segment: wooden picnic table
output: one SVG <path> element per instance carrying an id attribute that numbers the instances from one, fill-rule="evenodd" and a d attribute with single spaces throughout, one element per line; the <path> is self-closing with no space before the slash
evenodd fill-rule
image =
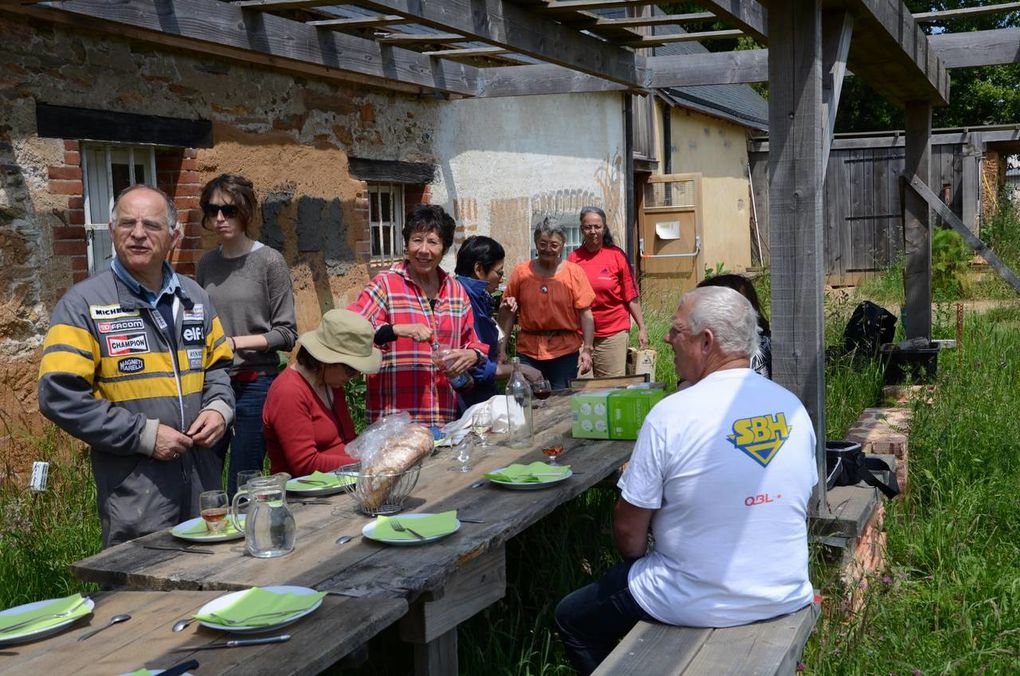
<path id="1" fill-rule="evenodd" d="M 364 599 L 328 596 L 314 613 L 285 628 L 267 634 L 241 635 L 201 627 L 196 623 L 176 634 L 169 629 L 176 620 L 191 616 L 206 603 L 218 597 L 222 593 L 197 591 L 155 592 L 120 591 L 92 594 L 96 606 L 88 622 L 82 621 L 61 633 L 34 643 L 0 647 L 0 674 L 102 674 L 108 676 L 129 673 L 141 668 L 164 669 L 195 657 L 200 663 L 201 673 L 246 675 L 262 673 L 317 674 L 406 613 L 407 605 L 402 599 Z M 286 643 L 202 651 L 178 651 L 174 649 L 218 643 L 234 638 L 251 638 L 284 634 L 291 634 L 291 640 Z M 131 620 L 115 625 L 82 643 L 77 639 L 91 628 L 103 627 L 114 614 L 129 613 Z"/>
<path id="2" fill-rule="evenodd" d="M 573 466 L 573 477 L 540 490 L 509 490 L 490 484 L 471 488 L 485 473 L 512 463 L 545 460 L 539 450 L 570 430 L 569 398 L 553 397 L 535 411 L 535 441 L 530 449 L 514 449 L 494 443 L 476 454 L 471 472 L 463 473 L 447 471 L 454 465 L 453 452 L 446 448 L 427 460 L 403 513 L 457 510 L 460 516 L 484 520 L 482 524 L 463 523 L 456 534 L 422 546 L 394 547 L 363 539 L 360 530 L 373 519 L 358 513 L 353 497 L 345 494 L 324 498 L 329 504 L 291 505 L 297 525 L 295 551 L 282 558 L 258 559 L 245 554 L 242 541 L 199 545 L 216 552 L 213 556 L 143 549 L 144 544 L 181 545 L 166 530 L 114 547 L 72 565 L 73 572 L 83 580 L 147 590 L 237 590 L 257 585 L 292 584 L 376 599 L 400 599 L 411 607 L 401 623 L 401 637 L 415 644 L 417 673 L 456 673 L 456 625 L 503 597 L 505 590 L 505 542 L 612 473 L 629 458 L 633 441 L 567 439 L 561 462 Z M 335 539 L 344 534 L 357 536 L 349 544 L 337 545 Z"/>

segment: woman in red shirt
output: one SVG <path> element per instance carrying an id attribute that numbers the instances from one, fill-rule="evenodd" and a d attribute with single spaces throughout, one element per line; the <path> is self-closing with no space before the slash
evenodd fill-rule
<path id="1" fill-rule="evenodd" d="M 381 351 L 373 345 L 375 331 L 367 319 L 349 310 L 334 309 L 325 314 L 318 328 L 300 336 L 296 363 L 281 374 L 270 387 L 263 412 L 263 420 L 266 445 L 273 473 L 285 472 L 294 476 L 304 476 L 316 471 L 331 471 L 356 461 L 346 453 L 346 445 L 357 436 L 346 403 L 344 384 L 364 373 L 377 373 L 382 359 Z"/>
<path id="2" fill-rule="evenodd" d="M 638 328 L 638 342 L 641 349 L 647 348 L 648 341 L 639 296 L 632 269 L 625 253 L 615 245 L 606 224 L 606 216 L 602 209 L 595 207 L 584 207 L 579 214 L 583 240 L 582 247 L 570 253 L 567 259 L 583 269 L 595 293 L 595 300 L 591 307 L 595 328 L 593 351 L 593 367 L 594 377 L 624 376 L 626 369 L 626 357 L 632 316 Z"/>

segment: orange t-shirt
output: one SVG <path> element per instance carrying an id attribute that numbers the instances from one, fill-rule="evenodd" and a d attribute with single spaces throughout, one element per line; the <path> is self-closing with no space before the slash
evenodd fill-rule
<path id="1" fill-rule="evenodd" d="M 579 311 L 589 308 L 595 299 L 595 295 L 587 276 L 581 267 L 566 260 L 553 277 L 542 277 L 535 275 L 530 262 L 521 263 L 514 268 L 507 286 L 506 295 L 514 297 L 518 305 L 518 321 L 521 329 L 517 338 L 517 351 L 534 359 L 543 360 L 552 359 L 579 351 L 581 343 Z"/>

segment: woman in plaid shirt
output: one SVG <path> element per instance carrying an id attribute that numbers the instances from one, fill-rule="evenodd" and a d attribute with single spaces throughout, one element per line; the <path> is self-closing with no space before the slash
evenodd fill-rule
<path id="1" fill-rule="evenodd" d="M 440 206 L 419 204 L 407 218 L 403 230 L 405 259 L 377 275 L 349 308 L 365 316 L 376 329 L 375 343 L 383 350 L 383 361 L 379 373 L 367 377 L 367 412 L 370 420 L 399 411 L 407 411 L 415 421 L 430 427 L 434 431 L 457 416 L 457 397 L 450 384 L 451 379 L 486 360 L 486 345 L 479 340 L 474 329 L 474 318 L 469 299 L 461 285 L 438 266 L 453 241 L 455 222 Z M 432 363 L 433 344 L 447 351 L 440 368 Z"/>

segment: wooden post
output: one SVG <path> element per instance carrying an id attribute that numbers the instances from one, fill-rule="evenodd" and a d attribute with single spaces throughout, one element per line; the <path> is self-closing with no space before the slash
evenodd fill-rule
<path id="1" fill-rule="evenodd" d="M 962 157 L 962 220 L 969 230 L 980 237 L 979 218 L 981 195 L 981 184 L 980 163 L 983 152 L 983 143 L 969 138 L 967 142 L 963 144 Z"/>
<path id="2" fill-rule="evenodd" d="M 931 211 L 926 201 L 913 190 L 907 189 L 904 193 L 904 225 L 905 265 L 904 276 L 905 300 L 902 319 L 906 338 L 930 337 L 931 333 Z M 904 176 L 915 176 L 926 185 L 930 183 L 930 168 L 931 105 L 926 102 L 914 102 L 906 105 L 905 156 Z"/>
<path id="3" fill-rule="evenodd" d="M 815 515 L 828 516 L 825 500 L 825 430 L 824 319 L 823 289 L 824 277 L 822 187 L 823 166 L 821 160 L 825 124 L 822 120 L 822 50 L 821 1 L 772 0 L 768 13 L 769 55 L 769 181 L 769 238 L 772 273 L 773 378 L 799 396 L 812 418 L 818 442 L 816 456 L 820 480 L 812 500 L 812 510 Z"/>

